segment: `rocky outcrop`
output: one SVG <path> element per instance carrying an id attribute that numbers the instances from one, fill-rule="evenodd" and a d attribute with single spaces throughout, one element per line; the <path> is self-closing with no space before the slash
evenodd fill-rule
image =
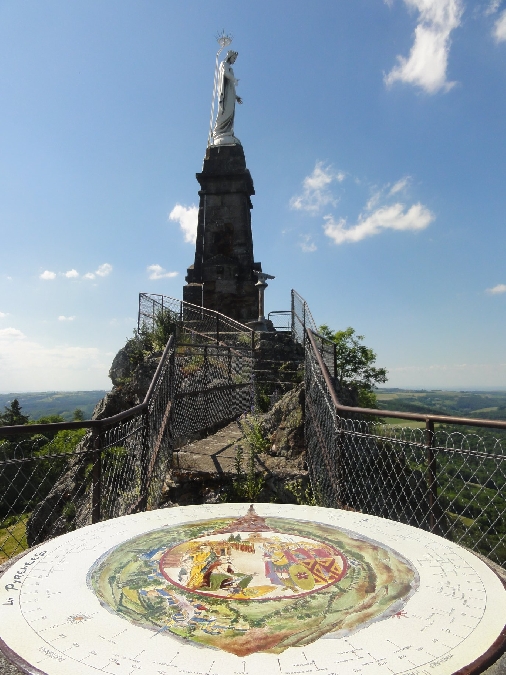
<path id="1" fill-rule="evenodd" d="M 109 372 L 109 376 L 113 384 L 113 388 L 96 406 L 91 419 L 103 419 L 115 415 L 143 402 L 157 368 L 162 352 L 156 352 L 147 354 L 142 351 L 142 347 L 137 339 L 133 338 L 127 341 L 126 345 L 118 352 L 113 361 Z"/>
<path id="2" fill-rule="evenodd" d="M 62 458 L 62 474 L 43 501 L 35 506 L 27 522 L 26 528 L 28 545 L 32 546 L 52 537 L 59 535 L 91 523 L 91 474 L 93 442 L 91 430 L 82 440 L 67 463 Z M 148 390 L 159 362 L 162 353 L 143 353 L 136 338 L 128 341 L 114 358 L 109 374 L 114 388 L 97 404 L 91 419 L 102 419 L 110 417 L 142 403 Z"/>
<path id="3" fill-rule="evenodd" d="M 304 442 L 304 405 L 305 399 L 303 383 L 286 394 L 274 405 L 272 409 L 261 418 L 261 426 L 264 433 L 269 439 L 270 447 L 266 452 L 272 456 L 287 458 L 293 460 L 299 460 L 299 464 L 304 462 L 305 449 Z"/>

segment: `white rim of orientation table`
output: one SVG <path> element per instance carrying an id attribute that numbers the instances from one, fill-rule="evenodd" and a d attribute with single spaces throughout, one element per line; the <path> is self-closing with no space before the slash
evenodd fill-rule
<path id="1" fill-rule="evenodd" d="M 32 549 L 2 575 L 0 591 L 1 651 L 25 673 L 49 675 L 107 673 L 122 675 L 255 675 L 259 673 L 339 675 L 440 675 L 480 673 L 500 656 L 506 647 L 506 590 L 498 576 L 477 556 L 452 542 L 422 530 L 367 514 L 317 507 L 268 504 L 223 504 L 169 508 L 122 517 L 76 530 Z"/>

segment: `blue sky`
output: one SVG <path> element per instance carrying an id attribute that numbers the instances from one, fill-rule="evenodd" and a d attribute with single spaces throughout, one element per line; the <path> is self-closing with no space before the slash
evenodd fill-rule
<path id="1" fill-rule="evenodd" d="M 506 297 L 506 0 L 312 0 L 257 0 L 253 2 L 142 0 L 0 0 L 0 392 L 109 388 L 108 370 L 113 357 L 135 326 L 139 290 L 181 297 L 186 267 L 193 262 L 192 230 L 198 197 L 195 173 L 201 170 L 208 132 L 217 33 L 223 29 L 234 36 L 232 47 L 240 53 L 234 68 L 243 105 L 236 110 L 235 134 L 241 139 L 255 186 L 253 225 L 255 254 L 266 272 L 276 276 L 266 292 L 267 310 L 289 309 L 291 287 L 307 299 L 317 322 L 339 329 L 351 325 L 377 353 L 378 364 L 389 369 L 389 386 L 441 388 L 506 387 L 505 319 Z"/>

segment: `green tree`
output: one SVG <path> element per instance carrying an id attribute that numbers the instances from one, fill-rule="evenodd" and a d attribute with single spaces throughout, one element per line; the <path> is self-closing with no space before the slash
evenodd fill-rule
<path id="1" fill-rule="evenodd" d="M 10 406 L 4 406 L 4 413 L 0 414 L 0 426 L 6 426 L 23 425 L 27 424 L 29 420 L 29 416 L 25 415 L 21 413 L 22 407 L 21 407 L 17 398 L 16 398 L 11 401 Z"/>
<path id="2" fill-rule="evenodd" d="M 73 413 L 73 421 L 83 421 L 84 419 L 84 413 L 81 408 L 76 408 Z"/>
<path id="3" fill-rule="evenodd" d="M 349 326 L 346 330 L 332 332 L 328 325 L 323 324 L 318 329 L 322 336 L 336 344 L 337 364 L 337 381 L 340 386 L 346 386 L 356 388 L 358 392 L 359 406 L 373 408 L 377 407 L 376 397 L 373 390 L 376 385 L 387 381 L 387 372 L 385 368 L 377 368 L 376 363 L 376 355 L 374 351 L 363 344 L 364 336 L 357 335 L 355 330 Z"/>

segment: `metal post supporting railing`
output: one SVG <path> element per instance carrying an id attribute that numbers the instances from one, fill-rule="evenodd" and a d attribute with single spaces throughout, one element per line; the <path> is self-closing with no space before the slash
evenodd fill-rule
<path id="1" fill-rule="evenodd" d="M 219 316 L 217 313 L 216 318 L 216 345 L 219 346 L 219 340 L 220 336 L 219 329 Z"/>
<path id="2" fill-rule="evenodd" d="M 101 521 L 101 504 L 102 482 L 102 461 L 101 440 L 100 431 L 97 429 L 93 429 L 92 444 L 93 442 L 92 463 L 92 525 Z"/>
<path id="3" fill-rule="evenodd" d="M 141 441 L 140 466 L 141 474 L 140 500 L 137 507 L 139 512 L 145 511 L 147 507 L 149 487 L 149 471 L 148 471 L 150 452 L 149 433 L 149 408 L 146 408 L 142 414 Z"/>
<path id="4" fill-rule="evenodd" d="M 292 336 L 295 340 L 296 335 L 295 334 L 295 303 L 294 292 L 292 288 L 291 293 L 291 326 Z"/>
<path id="5" fill-rule="evenodd" d="M 436 455 L 434 447 L 434 424 L 433 420 L 427 418 L 425 428 L 425 437 L 427 469 L 427 482 L 428 494 L 429 516 L 429 527 L 431 532 L 436 531 L 437 521 L 435 510 L 437 501 L 437 468 Z"/>
<path id="6" fill-rule="evenodd" d="M 304 300 L 303 305 L 303 344 L 304 350 L 306 347 L 306 305 Z"/>

